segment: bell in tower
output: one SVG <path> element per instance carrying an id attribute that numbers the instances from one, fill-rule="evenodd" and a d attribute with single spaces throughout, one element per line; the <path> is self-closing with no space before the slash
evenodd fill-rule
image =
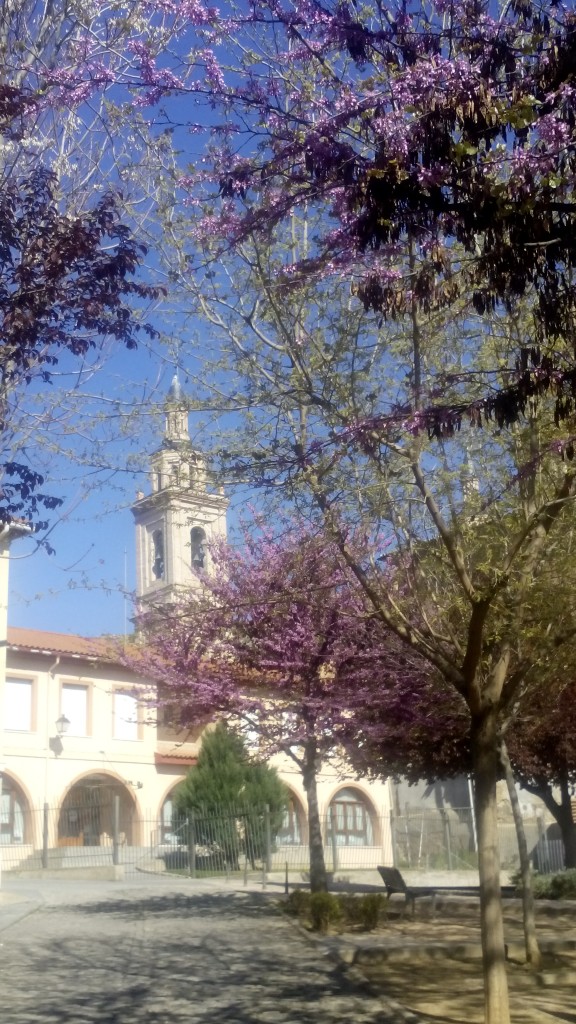
<path id="1" fill-rule="evenodd" d="M 139 494 L 132 510 L 135 520 L 137 556 L 137 600 L 141 608 L 172 603 L 201 587 L 202 573 L 210 571 L 209 545 L 212 541 L 226 537 L 226 515 L 228 500 L 221 494 L 209 488 L 209 476 L 203 455 L 192 446 L 188 425 L 188 406 L 177 375 L 175 374 L 166 398 L 164 436 L 161 446 L 151 456 L 151 492 L 148 496 Z"/>

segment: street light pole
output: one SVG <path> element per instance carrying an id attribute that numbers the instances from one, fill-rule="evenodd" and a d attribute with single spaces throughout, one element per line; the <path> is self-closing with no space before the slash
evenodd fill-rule
<path id="1" fill-rule="evenodd" d="M 52 749 L 57 758 L 63 749 L 61 740 L 62 736 L 66 734 L 71 723 L 67 717 L 62 713 L 55 723 L 59 745 L 54 746 L 51 738 L 48 738 L 47 757 L 45 773 L 45 798 L 43 810 L 42 851 L 42 866 L 45 870 L 48 866 L 49 836 L 49 816 L 50 810 L 46 795 L 48 791 L 48 767 L 49 761 L 48 750 Z"/>

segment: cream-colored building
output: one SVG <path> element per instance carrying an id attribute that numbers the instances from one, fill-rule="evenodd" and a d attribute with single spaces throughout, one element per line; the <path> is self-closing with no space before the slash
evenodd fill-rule
<path id="1" fill-rule="evenodd" d="M 2 779 L 0 838 L 5 869 L 37 865 L 40 850 L 51 852 L 50 863 L 66 863 L 54 856 L 59 851 L 106 849 L 120 836 L 125 862 L 149 861 L 171 831 L 173 791 L 197 759 L 201 733 L 178 735 L 156 722 L 156 711 L 141 701 L 149 684 L 118 663 L 111 641 L 9 627 L 0 740 Z M 138 494 L 134 507 L 137 560 L 137 601 L 151 608 L 199 585 L 197 571 L 209 567 L 209 542 L 226 535 L 227 498 L 210 484 L 203 459 L 190 443 L 186 411 L 176 379 L 168 395 L 165 432 L 161 447 L 151 456 L 151 486 L 149 495 Z M 337 847 L 339 868 L 370 866 L 390 860 L 390 791 L 387 783 L 363 783 L 346 777 L 341 768 L 326 769 L 319 786 L 320 813 L 331 826 L 327 846 Z M 291 803 L 277 844 L 280 863 L 306 841 L 306 801 L 300 776 L 281 760 L 276 763 L 291 792 Z"/>

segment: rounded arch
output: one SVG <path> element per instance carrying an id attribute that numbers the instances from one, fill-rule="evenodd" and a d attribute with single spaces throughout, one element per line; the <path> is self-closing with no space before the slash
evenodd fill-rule
<path id="1" fill-rule="evenodd" d="M 23 845 L 33 841 L 33 827 L 30 795 L 20 781 L 9 771 L 4 770 L 0 779 L 1 796 L 0 801 L 0 845 Z"/>
<path id="2" fill-rule="evenodd" d="M 302 801 L 296 792 L 290 786 L 286 786 L 289 792 L 288 804 L 285 810 L 281 828 L 277 836 L 277 841 L 280 846 L 289 846 L 306 844 L 308 831 L 306 810 Z"/>
<path id="3" fill-rule="evenodd" d="M 338 846 L 379 846 L 381 842 L 381 831 L 379 819 L 373 802 L 366 792 L 358 785 L 343 784 L 334 793 L 329 803 L 327 821 L 328 841 L 335 841 Z"/>
<path id="4" fill-rule="evenodd" d="M 80 774 L 68 785 L 60 806 L 57 841 L 59 846 L 88 846 L 109 845 L 113 837 L 116 803 L 118 806 L 118 827 L 120 842 L 135 846 L 140 842 L 137 800 L 125 781 L 109 771 L 103 770 L 98 772 Z"/>

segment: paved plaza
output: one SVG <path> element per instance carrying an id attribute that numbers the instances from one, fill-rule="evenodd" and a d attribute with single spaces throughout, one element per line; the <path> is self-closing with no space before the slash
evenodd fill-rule
<path id="1" fill-rule="evenodd" d="M 244 888 L 236 882 L 175 880 L 154 876 L 137 876 L 122 882 L 25 881 L 4 876 L 0 900 L 0 1008 L 2 1024 L 205 1024 L 374 1024 L 404 1024 L 415 1017 L 372 993 L 368 984 L 344 966 L 335 963 L 320 946 L 302 936 L 293 923 L 272 911 L 273 892 Z"/>

